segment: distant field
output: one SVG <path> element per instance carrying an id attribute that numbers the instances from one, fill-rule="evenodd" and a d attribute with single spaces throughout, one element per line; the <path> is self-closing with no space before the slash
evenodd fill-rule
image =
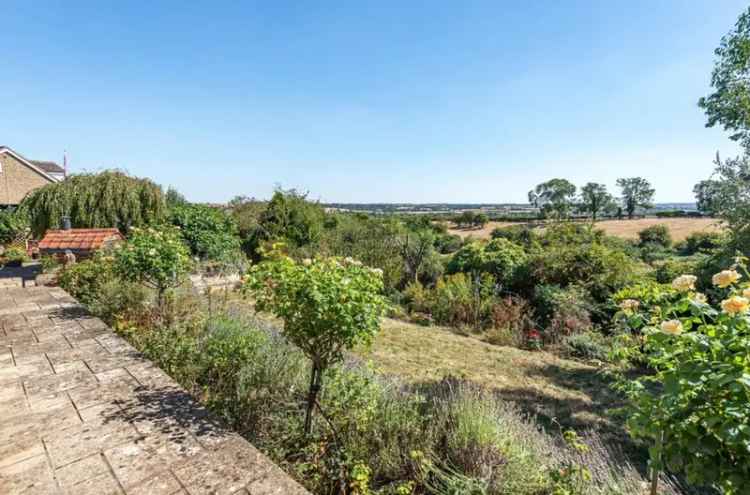
<path id="1" fill-rule="evenodd" d="M 596 227 L 602 229 L 608 234 L 630 239 L 637 238 L 638 232 L 649 226 L 659 224 L 667 225 L 674 240 L 679 241 L 683 240 L 693 232 L 702 231 L 718 231 L 722 229 L 718 224 L 718 220 L 710 218 L 646 218 L 631 220 L 608 220 L 597 222 Z M 449 228 L 449 232 L 464 237 L 471 236 L 478 239 L 490 238 L 491 231 L 498 227 L 504 227 L 515 224 L 510 222 L 489 222 L 483 229 L 465 229 Z"/>

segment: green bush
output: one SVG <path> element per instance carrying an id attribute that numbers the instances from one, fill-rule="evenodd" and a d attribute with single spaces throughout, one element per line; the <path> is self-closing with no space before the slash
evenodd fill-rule
<path id="1" fill-rule="evenodd" d="M 536 235 L 533 229 L 527 225 L 515 225 L 504 227 L 496 227 L 491 233 L 491 239 L 499 239 L 501 238 L 506 239 L 520 245 L 528 246 L 534 242 Z"/>
<path id="2" fill-rule="evenodd" d="M 693 232 L 680 245 L 680 249 L 684 255 L 692 255 L 698 253 L 708 253 L 720 247 L 725 241 L 725 237 L 723 234 L 715 232 Z"/>
<path id="3" fill-rule="evenodd" d="M 609 357 L 610 347 L 606 339 L 599 333 L 590 331 L 588 332 L 580 333 L 569 335 L 563 338 L 562 344 L 565 354 L 572 357 L 584 360 L 608 361 Z"/>
<path id="4" fill-rule="evenodd" d="M 524 248 L 502 237 L 483 244 L 476 242 L 467 244 L 453 255 L 446 268 L 447 273 L 453 274 L 461 272 L 466 273 L 483 272 L 491 275 L 499 282 L 506 285 L 512 285 L 515 281 L 518 274 L 524 267 L 527 261 L 527 257 Z"/>
<path id="5" fill-rule="evenodd" d="M 170 213 L 170 222 L 180 229 L 180 234 L 190 249 L 191 254 L 201 259 L 222 260 L 237 256 L 240 246 L 237 226 L 232 218 L 220 209 L 198 204 L 181 203 L 172 207 Z"/>
<path id="6" fill-rule="evenodd" d="M 17 210 L 6 209 L 4 210 L 0 210 L 0 244 L 4 245 L 12 242 L 20 236 L 25 235 L 29 227 L 28 217 Z"/>
<path id="7" fill-rule="evenodd" d="M 133 282 L 142 283 L 157 291 L 158 302 L 161 306 L 166 291 L 181 285 L 191 266 L 189 252 L 180 235 L 176 229 L 165 228 L 157 230 L 151 228 L 143 229 L 132 228 L 132 234 L 127 243 L 117 245 L 114 254 L 114 263 L 113 268 L 116 274 L 123 279 Z"/>
<path id="8" fill-rule="evenodd" d="M 661 224 L 657 224 L 645 228 L 638 233 L 640 245 L 654 244 L 666 247 L 670 247 L 672 243 L 672 239 L 668 226 Z"/>
<path id="9" fill-rule="evenodd" d="M 658 262 L 654 263 L 655 269 L 654 275 L 657 282 L 662 283 L 669 283 L 677 277 L 684 274 L 692 274 L 696 273 L 704 262 L 706 255 L 697 254 L 689 257 L 670 257 Z"/>
<path id="10" fill-rule="evenodd" d="M 67 267 L 58 275 L 58 282 L 61 286 L 94 314 L 113 325 L 118 318 L 136 316 L 147 311 L 146 305 L 148 294 L 139 284 L 119 279 L 115 272 L 112 258 L 108 254 L 101 252 L 90 259 L 81 261 Z"/>
<path id="11" fill-rule="evenodd" d="M 2 260 L 4 265 L 17 266 L 21 265 L 24 262 L 29 260 L 29 257 L 25 249 L 18 247 L 8 247 L 2 254 Z"/>

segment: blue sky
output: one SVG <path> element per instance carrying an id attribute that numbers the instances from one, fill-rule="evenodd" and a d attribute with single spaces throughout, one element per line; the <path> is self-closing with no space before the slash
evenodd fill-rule
<path id="1" fill-rule="evenodd" d="M 656 186 L 658 201 L 692 201 L 692 184 L 710 174 L 714 153 L 737 154 L 737 148 L 720 129 L 707 129 L 696 99 L 707 93 L 714 49 L 748 3 L 731 0 L 679 1 L 651 0 L 638 1 L 336 2 L 43 2 L 3 2 L 0 142 L 33 159 L 60 159 L 66 148 L 72 172 L 116 167 L 174 186 L 194 201 L 224 201 L 238 194 L 267 198 L 276 185 L 310 191 L 313 199 L 348 202 L 523 202 L 533 185 L 553 177 L 567 177 L 579 186 L 588 181 L 605 182 L 614 191 L 616 177 L 644 175 Z"/>

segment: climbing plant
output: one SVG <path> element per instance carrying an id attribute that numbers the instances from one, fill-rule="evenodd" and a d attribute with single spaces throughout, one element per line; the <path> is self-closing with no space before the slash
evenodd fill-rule
<path id="1" fill-rule="evenodd" d="M 126 234 L 131 227 L 153 224 L 163 219 L 166 211 L 164 195 L 160 186 L 148 179 L 137 178 L 120 171 L 112 170 L 94 174 L 81 174 L 70 176 L 64 181 L 47 185 L 32 192 L 21 202 L 20 209 L 29 216 L 33 233 L 40 237 L 49 228 L 60 228 L 62 216 L 69 216 L 73 227 L 81 228 L 116 227 Z"/>

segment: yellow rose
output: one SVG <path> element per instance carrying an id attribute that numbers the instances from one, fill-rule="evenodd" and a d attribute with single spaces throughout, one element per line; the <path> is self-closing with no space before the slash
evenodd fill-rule
<path id="1" fill-rule="evenodd" d="M 707 302 L 707 298 L 705 294 L 701 293 L 694 293 L 691 297 L 692 300 L 697 303 L 706 304 Z"/>
<path id="2" fill-rule="evenodd" d="M 619 305 L 621 309 L 626 310 L 634 310 L 638 308 L 640 304 L 639 301 L 632 299 L 626 299 L 622 301 L 621 300 L 620 305 Z"/>
<path id="3" fill-rule="evenodd" d="M 662 322 L 660 328 L 661 326 L 661 331 L 667 334 L 672 335 L 678 335 L 683 332 L 683 328 L 682 323 L 678 320 L 668 320 Z"/>
<path id="4" fill-rule="evenodd" d="M 750 288 L 745 288 L 742 292 L 742 296 L 748 299 L 750 299 Z"/>
<path id="5" fill-rule="evenodd" d="M 724 270 L 719 273 L 715 274 L 712 278 L 712 283 L 717 286 L 721 288 L 725 288 L 731 285 L 741 278 L 741 275 L 737 271 L 733 270 Z"/>
<path id="6" fill-rule="evenodd" d="M 681 275 L 673 280 L 672 285 L 673 288 L 681 292 L 686 292 L 695 289 L 695 282 L 697 281 L 697 277 L 693 275 Z"/>
<path id="7" fill-rule="evenodd" d="M 747 298 L 739 296 L 733 296 L 721 302 L 721 306 L 724 312 L 731 314 L 746 313 L 750 305 L 750 300 Z"/>

